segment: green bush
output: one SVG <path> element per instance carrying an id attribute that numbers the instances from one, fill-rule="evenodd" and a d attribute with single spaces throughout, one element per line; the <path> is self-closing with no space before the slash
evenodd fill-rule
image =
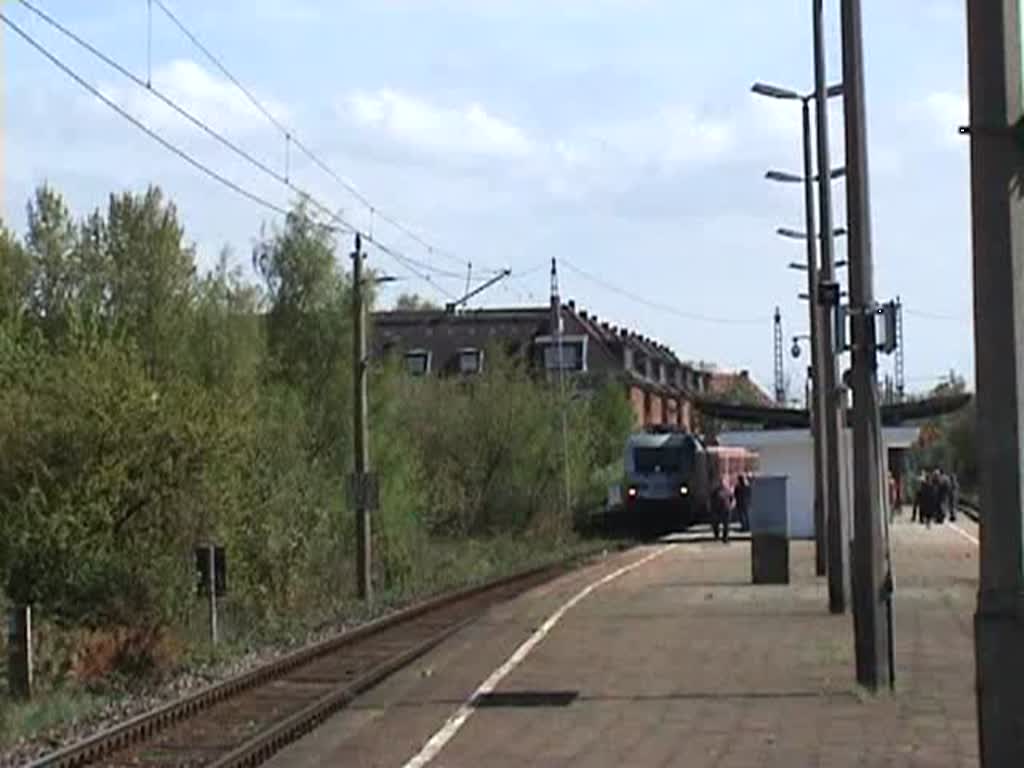
<path id="1" fill-rule="evenodd" d="M 175 209 L 157 190 L 112 196 L 107 207 L 75 223 L 58 193 L 43 187 L 30 205 L 29 230 L 22 241 L 0 226 L 0 587 L 11 600 L 33 603 L 40 620 L 107 644 L 108 638 L 153 636 L 169 649 L 168 632 L 196 641 L 203 607 L 195 593 L 193 547 L 212 538 L 227 548 L 230 592 L 224 602 L 225 633 L 236 639 L 272 634 L 325 620 L 353 603 L 355 522 L 345 489 L 352 466 L 351 286 L 330 233 L 298 205 L 279 230 L 261 233 L 253 255 L 260 282 L 246 281 L 224 253 L 211 273 L 200 276 Z M 380 508 L 372 514 L 375 586 L 385 602 L 483 577 L 555 551 L 571 537 L 574 513 L 600 503 L 631 423 L 622 386 L 562 393 L 530 372 L 520 359 L 489 348 L 486 372 L 473 378 L 413 379 L 385 360 L 371 366 L 371 464 L 379 479 Z M 567 424 L 571 509 L 566 509 L 562 414 Z M 148 660 L 111 647 L 111 657 L 145 668 Z"/>

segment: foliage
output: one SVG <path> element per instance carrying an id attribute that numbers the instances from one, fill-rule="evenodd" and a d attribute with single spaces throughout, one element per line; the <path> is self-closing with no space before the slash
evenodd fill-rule
<path id="1" fill-rule="evenodd" d="M 175 207 L 156 189 L 110 196 L 107 206 L 76 221 L 58 192 L 42 186 L 28 207 L 28 229 L 23 239 L 0 227 L 0 596 L 35 604 L 40 621 L 101 644 L 112 638 L 156 638 L 164 649 L 170 632 L 195 645 L 202 608 L 195 597 L 194 546 L 212 539 L 226 547 L 230 590 L 223 604 L 227 639 L 276 632 L 333 616 L 353 598 L 354 519 L 344 489 L 352 464 L 352 301 L 350 276 L 340 267 L 333 235 L 299 203 L 279 229 L 261 232 L 252 255 L 258 282 L 249 281 L 224 252 L 209 273 L 201 274 Z M 412 379 L 391 361 L 371 365 L 371 459 L 380 481 L 381 503 L 373 518 L 375 582 L 383 595 L 406 595 L 512 565 L 514 558 L 547 554 L 572 536 L 573 513 L 602 499 L 609 466 L 618 463 L 631 416 L 620 387 L 561 394 L 498 349 L 490 349 L 485 373 L 475 377 Z M 566 418 L 572 510 L 565 509 L 566 456 L 562 444 L 562 415 Z M 128 658 L 116 648 L 104 647 L 112 659 Z"/>
<path id="2" fill-rule="evenodd" d="M 972 400 L 968 405 L 956 412 L 931 419 L 922 425 L 920 437 L 911 454 L 911 466 L 916 469 L 927 469 L 938 467 L 956 474 L 961 488 L 968 492 L 976 490 L 978 482 L 978 462 L 976 436 L 976 419 L 975 404 Z M 951 370 L 949 380 L 938 385 L 931 391 L 930 396 L 947 396 L 961 394 L 966 391 L 966 381 Z"/>
<path id="3" fill-rule="evenodd" d="M 395 310 L 435 310 L 440 309 L 440 306 L 430 300 L 413 293 L 403 293 L 396 299 L 395 306 Z"/>

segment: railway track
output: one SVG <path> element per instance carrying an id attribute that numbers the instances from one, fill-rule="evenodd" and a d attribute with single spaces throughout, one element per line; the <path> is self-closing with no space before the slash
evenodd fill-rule
<path id="1" fill-rule="evenodd" d="M 308 733 L 354 698 L 420 656 L 478 616 L 489 606 L 513 597 L 570 570 L 588 556 L 581 555 L 427 601 L 293 653 L 271 663 L 151 711 L 31 763 L 29 768 L 180 766 L 228 768 L 258 765 L 284 746 Z"/>
<path id="2" fill-rule="evenodd" d="M 961 499 L 958 505 L 958 510 L 976 523 L 980 523 L 979 516 L 979 511 L 975 502 L 968 500 Z"/>

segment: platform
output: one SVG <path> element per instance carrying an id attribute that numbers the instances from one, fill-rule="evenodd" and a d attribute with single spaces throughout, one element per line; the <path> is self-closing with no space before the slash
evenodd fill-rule
<path id="1" fill-rule="evenodd" d="M 546 766 L 668 766 L 732 768 L 747 766 L 937 766 L 977 766 L 972 624 L 978 568 L 977 530 L 969 520 L 926 529 L 905 519 L 894 524 L 897 691 L 874 698 L 864 695 L 853 682 L 852 617 L 828 615 L 826 582 L 813 576 L 813 544 L 793 542 L 791 585 L 751 586 L 748 541 L 721 544 L 700 533 L 617 555 L 499 606 L 273 759 L 272 766 Z M 488 678 L 495 683 L 493 696 L 474 695 Z"/>

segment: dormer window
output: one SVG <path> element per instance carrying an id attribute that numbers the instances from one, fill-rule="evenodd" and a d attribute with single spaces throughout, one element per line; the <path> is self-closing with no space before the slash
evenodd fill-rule
<path id="1" fill-rule="evenodd" d="M 430 373 L 431 353 L 426 350 L 414 350 L 405 353 L 405 363 L 407 372 L 414 376 L 424 376 Z"/>
<path id="2" fill-rule="evenodd" d="M 586 371 L 587 337 L 583 336 L 563 336 L 560 343 L 557 337 L 545 336 L 536 338 L 535 343 L 541 348 L 544 368 L 549 371 L 563 370 L 581 372 Z"/>
<path id="3" fill-rule="evenodd" d="M 483 351 L 475 348 L 466 348 L 459 350 L 458 365 L 460 374 L 477 374 L 482 372 L 483 368 Z"/>

